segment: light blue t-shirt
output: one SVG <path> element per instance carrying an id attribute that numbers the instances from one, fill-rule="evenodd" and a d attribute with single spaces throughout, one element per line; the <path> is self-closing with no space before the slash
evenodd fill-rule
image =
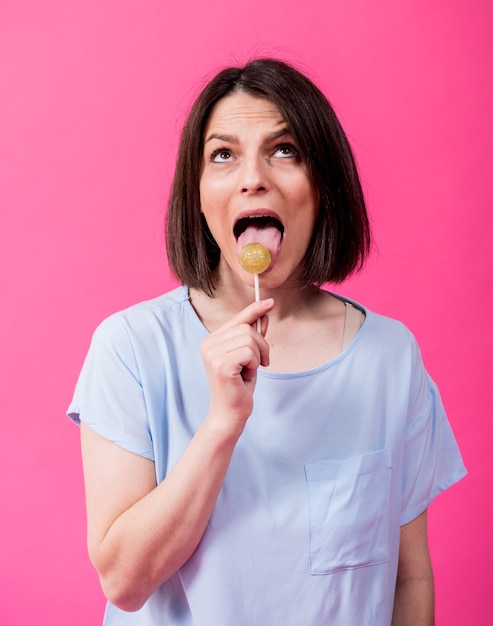
<path id="1" fill-rule="evenodd" d="M 423 367 L 420 353 L 412 334 L 400 323 L 365 310 L 366 318 L 356 337 L 341 354 L 316 368 L 296 373 L 275 373 L 260 369 L 254 396 L 254 410 L 236 447 L 216 505 L 203 538 L 189 561 L 153 594 L 141 610 L 130 614 L 108 604 L 105 626 L 323 626 L 386 626 L 391 622 L 397 568 L 400 526 L 416 518 L 440 492 L 452 485 L 466 473 L 437 389 Z M 81 419 L 100 435 L 155 462 L 157 482 L 163 480 L 181 455 L 206 414 L 210 397 L 199 347 L 207 332 L 190 304 L 187 287 L 181 287 L 165 295 L 109 317 L 95 332 L 68 414 L 77 422 Z"/>

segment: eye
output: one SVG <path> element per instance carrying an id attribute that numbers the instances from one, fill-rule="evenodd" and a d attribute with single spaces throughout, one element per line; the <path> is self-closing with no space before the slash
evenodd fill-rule
<path id="1" fill-rule="evenodd" d="M 233 158 L 232 151 L 222 148 L 216 150 L 211 154 L 210 159 L 212 162 L 219 163 L 230 162 Z"/>
<path id="2" fill-rule="evenodd" d="M 282 144 L 277 146 L 274 152 L 273 156 L 280 158 L 294 158 L 298 157 L 298 151 L 293 145 L 289 144 Z"/>

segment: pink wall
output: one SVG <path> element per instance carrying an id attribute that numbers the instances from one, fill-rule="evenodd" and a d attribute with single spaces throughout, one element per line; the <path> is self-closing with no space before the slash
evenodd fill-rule
<path id="1" fill-rule="evenodd" d="M 492 336 L 488 319 L 492 303 L 491 252 L 492 6 L 490 0 L 416 0 L 412 2 L 348 0 L 285 0 L 282 4 L 265 0 L 166 3 L 161 0 L 52 0 L 45 3 L 3 0 L 0 10 L 0 249 L 3 259 L 0 287 L 2 302 L 1 336 L 0 573 L 0 625 L 7 626 L 34 624 L 85 626 L 99 623 L 103 600 L 85 552 L 85 526 L 78 432 L 63 416 L 94 327 L 106 314 L 166 290 L 171 284 L 165 265 L 161 232 L 162 218 L 181 122 L 200 81 L 221 65 L 257 54 L 276 55 L 302 65 L 330 96 L 354 144 L 371 209 L 378 249 L 364 274 L 339 289 L 377 310 L 404 320 L 418 336 L 428 368 L 439 385 L 471 475 L 435 502 L 431 509 L 430 534 L 436 573 L 438 626 L 489 625 L 493 608 L 489 570 L 492 558 L 491 420 L 491 368 Z"/>

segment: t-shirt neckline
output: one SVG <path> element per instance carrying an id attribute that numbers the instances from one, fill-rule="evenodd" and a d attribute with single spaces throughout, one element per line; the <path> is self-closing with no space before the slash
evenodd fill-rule
<path id="1" fill-rule="evenodd" d="M 261 377 L 275 379 L 293 379 L 313 375 L 326 370 L 338 364 L 351 354 L 366 331 L 371 313 L 361 304 L 349 298 L 339 295 L 325 289 L 325 291 L 342 302 L 348 302 L 363 312 L 364 316 L 364 320 L 355 335 L 343 350 L 333 357 L 311 368 L 290 372 L 276 372 L 259 367 L 258 374 Z M 184 292 L 187 309 L 196 326 L 201 330 L 203 337 L 206 337 L 210 332 L 201 321 L 190 300 L 190 294 L 188 286 L 182 286 Z"/>

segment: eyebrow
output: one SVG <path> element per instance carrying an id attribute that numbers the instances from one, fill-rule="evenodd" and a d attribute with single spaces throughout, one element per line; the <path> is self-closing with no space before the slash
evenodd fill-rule
<path id="1" fill-rule="evenodd" d="M 205 139 L 205 144 L 214 139 L 225 142 L 229 143 L 236 144 L 240 143 L 238 137 L 234 135 L 216 133 L 212 133 Z M 292 135 L 287 127 L 284 127 L 278 131 L 273 132 L 268 134 L 264 139 L 265 142 L 273 141 L 283 136 L 288 135 Z"/>

